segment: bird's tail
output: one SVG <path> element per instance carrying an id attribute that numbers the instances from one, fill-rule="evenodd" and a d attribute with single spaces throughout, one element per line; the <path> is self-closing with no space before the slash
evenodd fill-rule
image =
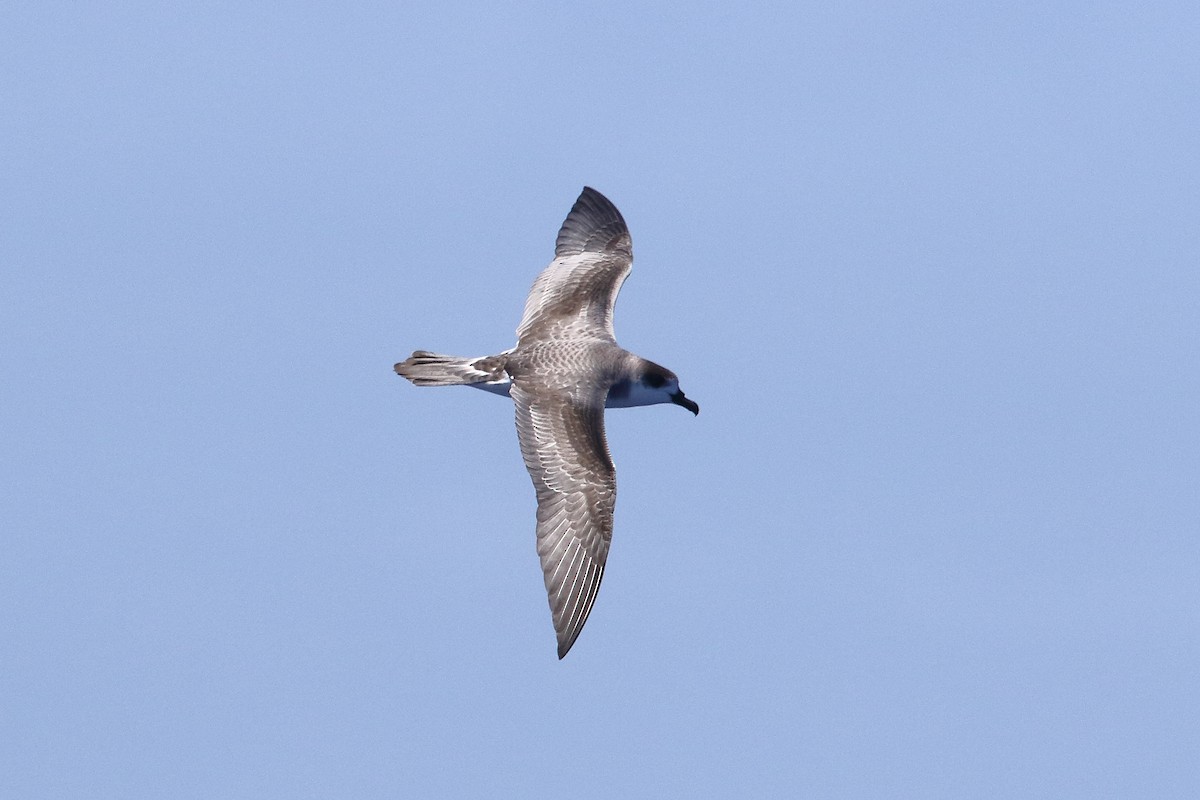
<path id="1" fill-rule="evenodd" d="M 503 382 L 507 380 L 504 355 L 468 358 L 436 354 L 418 349 L 408 359 L 393 366 L 396 372 L 418 386 L 432 386 L 465 385 Z"/>

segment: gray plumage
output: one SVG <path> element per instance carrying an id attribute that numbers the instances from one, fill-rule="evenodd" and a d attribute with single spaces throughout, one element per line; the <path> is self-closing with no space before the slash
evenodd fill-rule
<path id="1" fill-rule="evenodd" d="M 626 351 L 616 344 L 612 323 L 613 305 L 633 262 L 630 234 L 618 210 L 601 194 L 586 186 L 558 232 L 554 261 L 534 280 L 517 333 L 517 346 L 500 354 L 479 358 L 463 358 L 418 351 L 394 369 L 417 386 L 469 385 L 513 398 L 520 449 L 537 495 L 537 543 L 561 658 L 569 651 L 589 616 L 600 585 L 611 540 L 616 489 L 615 471 L 604 433 L 604 408 L 674 403 L 698 414 L 698 406 L 680 391 L 675 373 Z"/>

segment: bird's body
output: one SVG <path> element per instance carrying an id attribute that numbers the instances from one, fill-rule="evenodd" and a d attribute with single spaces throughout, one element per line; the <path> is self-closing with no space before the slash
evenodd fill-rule
<path id="1" fill-rule="evenodd" d="M 590 612 L 602 577 L 611 538 L 615 490 L 615 471 L 604 434 L 604 408 L 674 403 L 698 414 L 698 406 L 683 395 L 673 372 L 624 350 L 616 342 L 612 326 L 613 305 L 632 264 L 631 238 L 619 212 L 606 198 L 586 186 L 558 233 L 555 260 L 539 275 L 530 291 L 514 348 L 497 355 L 471 359 L 417 351 L 394 369 L 416 385 L 468 385 L 513 398 L 521 452 L 537 493 L 537 542 L 558 641 L 559 659 L 571 648 Z"/>

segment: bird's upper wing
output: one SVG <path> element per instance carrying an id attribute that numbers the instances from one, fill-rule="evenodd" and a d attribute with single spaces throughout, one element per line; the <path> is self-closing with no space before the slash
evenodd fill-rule
<path id="1" fill-rule="evenodd" d="M 612 323 L 612 310 L 621 286 L 631 270 L 632 260 L 631 238 L 621 214 L 607 198 L 589 187 L 585 187 L 561 227 L 556 242 L 556 257 L 535 281 L 528 296 L 523 316 L 517 330 L 518 344 L 531 340 L 597 336 L 615 340 Z"/>
<path id="2" fill-rule="evenodd" d="M 530 392 L 518 382 L 512 389 L 520 448 L 537 494 L 537 546 L 557 636 L 559 659 L 565 656 L 577 638 L 591 610 L 600 584 L 611 539 L 615 498 L 615 472 L 604 434 L 604 392 L 587 392 L 585 397 L 563 392 Z"/>

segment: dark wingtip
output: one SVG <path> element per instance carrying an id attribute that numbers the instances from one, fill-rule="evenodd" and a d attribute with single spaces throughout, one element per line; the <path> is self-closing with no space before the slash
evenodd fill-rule
<path id="1" fill-rule="evenodd" d="M 590 187 L 585 186 L 560 229 L 556 242 L 556 257 L 586 252 L 617 253 L 631 257 L 631 242 L 625 221 L 615 206 L 603 195 Z"/>

